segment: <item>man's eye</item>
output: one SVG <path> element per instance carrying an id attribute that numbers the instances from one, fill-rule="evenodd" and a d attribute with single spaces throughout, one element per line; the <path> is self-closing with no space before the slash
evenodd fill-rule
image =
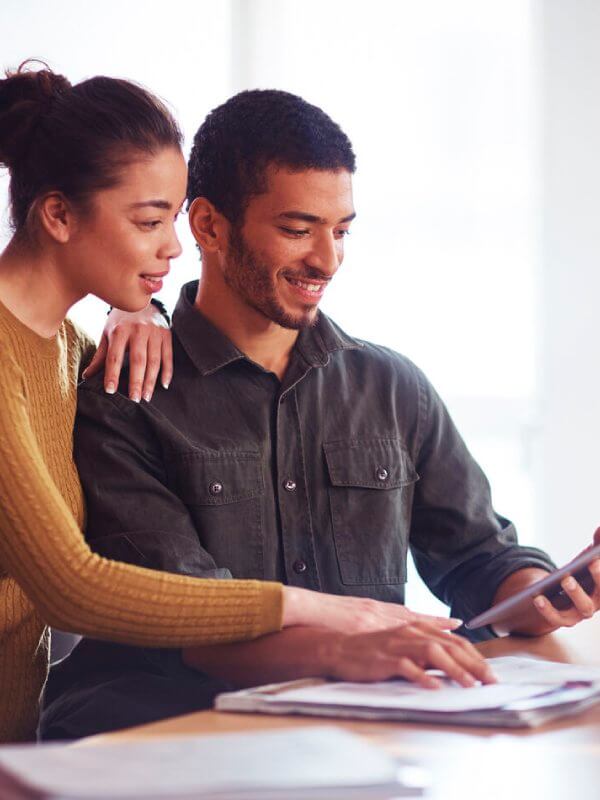
<path id="1" fill-rule="evenodd" d="M 350 235 L 351 231 L 347 229 L 341 229 L 343 230 L 338 230 L 336 233 L 341 239 Z"/>
<path id="2" fill-rule="evenodd" d="M 299 238 L 303 236 L 307 235 L 311 232 L 307 229 L 294 229 L 282 226 L 281 225 L 280 230 L 289 235 Z"/>

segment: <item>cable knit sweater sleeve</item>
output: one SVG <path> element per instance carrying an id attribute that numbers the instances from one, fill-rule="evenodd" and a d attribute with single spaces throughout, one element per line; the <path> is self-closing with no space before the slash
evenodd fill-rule
<path id="1" fill-rule="evenodd" d="M 5 571 L 19 583 L 47 622 L 58 628 L 99 638 L 145 646 L 178 646 L 247 640 L 281 628 L 282 590 L 281 584 L 253 581 L 194 579 L 140 568 L 104 559 L 90 551 L 76 522 L 48 472 L 29 420 L 22 372 L 9 350 L 0 346 L 0 562 L 0 571 Z"/>

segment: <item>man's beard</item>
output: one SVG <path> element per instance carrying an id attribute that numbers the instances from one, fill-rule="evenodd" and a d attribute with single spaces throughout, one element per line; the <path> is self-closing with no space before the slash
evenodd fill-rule
<path id="1" fill-rule="evenodd" d="M 306 311 L 293 315 L 286 311 L 278 301 L 272 279 L 268 269 L 262 266 L 256 253 L 247 246 L 239 227 L 232 226 L 230 236 L 226 268 L 224 272 L 224 279 L 228 286 L 251 307 L 282 327 L 295 330 L 311 327 L 316 324 L 317 315 L 315 306 L 307 306 Z"/>

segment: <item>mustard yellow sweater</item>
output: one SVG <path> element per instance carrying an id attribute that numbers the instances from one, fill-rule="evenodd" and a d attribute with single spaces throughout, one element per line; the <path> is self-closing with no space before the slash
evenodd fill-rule
<path id="1" fill-rule="evenodd" d="M 198 580 L 140 568 L 103 559 L 89 550 L 80 530 L 84 516 L 82 492 L 72 457 L 72 435 L 76 403 L 76 385 L 81 363 L 92 344 L 68 319 L 54 338 L 43 339 L 21 323 L 0 302 L 0 742 L 33 739 L 37 723 L 40 696 L 48 671 L 49 635 L 47 625 L 99 638 L 145 646 L 181 646 L 246 640 L 281 628 L 282 585 L 255 581 Z"/>

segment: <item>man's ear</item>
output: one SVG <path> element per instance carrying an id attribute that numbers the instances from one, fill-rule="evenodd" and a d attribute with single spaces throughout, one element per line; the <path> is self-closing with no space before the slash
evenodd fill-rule
<path id="1" fill-rule="evenodd" d="M 210 201 L 202 197 L 196 197 L 192 203 L 188 212 L 188 218 L 191 231 L 201 250 L 214 253 L 227 248 L 228 235 L 230 224 L 226 218 L 218 211 Z"/>
<path id="2" fill-rule="evenodd" d="M 44 231 L 48 235 L 58 243 L 63 244 L 67 243 L 73 234 L 76 222 L 72 207 L 63 195 L 58 192 L 52 192 L 36 200 L 35 209 L 38 223 Z"/>

